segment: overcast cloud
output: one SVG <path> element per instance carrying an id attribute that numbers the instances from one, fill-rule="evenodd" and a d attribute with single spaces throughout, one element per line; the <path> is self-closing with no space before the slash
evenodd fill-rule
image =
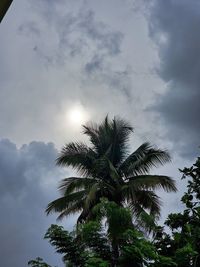
<path id="1" fill-rule="evenodd" d="M 200 59 L 199 55 L 200 43 L 200 2 L 196 0 L 189 1 L 185 0 L 179 1 L 170 0 L 170 1 L 159 0 L 155 1 L 150 13 L 149 23 L 150 27 L 150 35 L 157 45 L 161 65 L 157 66 L 157 71 L 159 75 L 167 84 L 167 89 L 166 94 L 159 96 L 153 110 L 157 110 L 166 127 L 166 134 L 174 143 L 174 148 L 179 150 L 185 156 L 193 156 L 197 154 L 200 143 L 200 122 L 199 118 L 200 110 Z"/>
<path id="2" fill-rule="evenodd" d="M 23 0 L 18 3 L 14 2 L 1 26 L 1 35 L 4 37 L 1 42 L 0 58 L 2 63 L 0 67 L 0 83 L 1 87 L 0 96 L 2 102 L 0 106 L 0 124 L 1 136 L 9 138 L 18 143 L 22 144 L 33 140 L 52 141 L 60 145 L 65 141 L 70 140 L 79 133 L 72 128 L 68 131 L 66 116 L 67 111 L 76 103 L 80 103 L 90 115 L 90 119 L 100 120 L 107 114 L 124 116 L 131 120 L 137 129 L 142 129 L 144 124 L 148 126 L 141 132 L 151 131 L 148 114 L 144 115 L 144 110 L 148 104 L 153 102 L 155 92 L 160 90 L 162 82 L 158 79 L 152 69 L 154 64 L 157 60 L 156 52 L 148 36 L 148 25 L 143 15 L 133 11 L 128 0 L 122 8 L 121 1 L 101 1 L 101 5 L 98 1 L 57 1 L 31 0 L 27 1 Z M 115 12 L 111 16 L 108 10 L 114 8 Z"/>
<path id="3" fill-rule="evenodd" d="M 200 46 L 200 4 L 195 0 L 154 1 L 108 0 L 22 0 L 14 2 L 0 26 L 0 187 L 1 214 L 0 225 L 2 242 L 0 252 L 1 262 L 4 267 L 18 267 L 27 266 L 27 260 L 41 255 L 49 264 L 62 266 L 50 247 L 42 238 L 49 225 L 55 222 L 55 216 L 45 217 L 44 210 L 47 203 L 57 197 L 56 188 L 60 179 L 71 175 L 71 171 L 55 167 L 57 152 L 65 142 L 82 139 L 80 124 L 71 122 L 68 116 L 71 110 L 79 108 L 84 115 L 83 124 L 88 120 L 101 121 L 107 113 L 111 116 L 118 115 L 130 121 L 135 128 L 134 136 L 131 142 L 131 149 L 135 149 L 142 142 L 148 140 L 163 148 L 168 148 L 174 158 L 172 164 L 155 171 L 174 177 L 178 182 L 179 193 L 172 196 L 159 191 L 164 203 L 162 219 L 172 210 L 181 210 L 179 199 L 184 187 L 178 179 L 180 176 L 177 169 L 191 164 L 199 143 L 200 124 L 196 117 L 200 114 L 199 103 L 200 97 L 199 82 L 200 59 L 198 53 Z M 74 217 L 63 222 L 68 229 L 72 228 Z"/>
<path id="4" fill-rule="evenodd" d="M 47 218 L 44 213 L 45 208 L 50 201 L 58 196 L 55 189 L 59 180 L 63 176 L 63 172 L 59 169 L 55 167 L 55 159 L 57 156 L 57 151 L 52 143 L 33 142 L 18 149 L 15 144 L 7 139 L 2 139 L 0 143 L 0 211 L 1 217 L 0 221 L 1 257 L 1 262 L 2 266 L 27 266 L 27 261 L 38 256 L 48 257 L 52 264 L 57 264 L 59 261 L 46 241 L 42 241 L 45 232 L 51 223 L 55 223 L 55 217 L 51 216 Z M 68 218 L 68 226 L 72 228 L 72 224 Z"/>

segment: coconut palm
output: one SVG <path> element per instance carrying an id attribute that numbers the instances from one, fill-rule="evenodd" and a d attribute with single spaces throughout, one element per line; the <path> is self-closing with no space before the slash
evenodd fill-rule
<path id="1" fill-rule="evenodd" d="M 101 198 L 106 198 L 110 201 L 113 201 L 119 205 L 129 207 L 133 213 L 137 218 L 143 211 L 154 216 L 159 216 L 161 203 L 160 198 L 156 195 L 155 190 L 161 188 L 168 192 L 176 191 L 175 183 L 173 179 L 167 176 L 161 175 L 149 175 L 149 172 L 152 167 L 156 167 L 170 161 L 170 157 L 168 152 L 154 147 L 147 142 L 142 144 L 135 152 L 129 154 L 129 148 L 128 143 L 130 135 L 134 129 L 124 120 L 117 118 L 109 120 L 107 116 L 100 125 L 96 124 L 83 125 L 83 133 L 89 137 L 90 144 L 89 146 L 82 142 L 72 142 L 65 145 L 57 159 L 57 164 L 62 166 L 73 167 L 78 173 L 80 177 L 71 177 L 63 179 L 59 187 L 62 196 L 49 204 L 46 210 L 47 214 L 54 212 L 59 212 L 58 220 L 71 214 L 79 212 L 78 222 L 84 221 L 91 218 L 93 214 L 92 211 L 93 207 L 100 202 Z"/>

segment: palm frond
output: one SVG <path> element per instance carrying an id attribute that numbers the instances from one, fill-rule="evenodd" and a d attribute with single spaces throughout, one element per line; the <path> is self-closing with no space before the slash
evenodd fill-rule
<path id="1" fill-rule="evenodd" d="M 119 166 L 126 156 L 128 151 L 128 143 L 130 135 L 133 131 L 133 129 L 130 125 L 129 123 L 128 123 L 124 120 L 118 118 L 114 118 L 112 122 L 111 131 L 113 136 L 112 139 L 112 150 L 110 159 L 114 166 Z"/>
<path id="2" fill-rule="evenodd" d="M 135 192 L 135 196 L 137 200 L 137 201 L 142 207 L 150 212 L 150 216 L 151 215 L 159 217 L 160 215 L 160 208 L 162 203 L 161 203 L 160 199 L 153 191 L 149 190 L 139 190 Z"/>
<path id="3" fill-rule="evenodd" d="M 56 161 L 57 165 L 74 167 L 73 168 L 75 169 L 80 173 L 83 175 L 91 175 L 92 173 L 92 168 L 96 155 L 94 151 L 86 145 L 83 143 L 76 143 L 72 142 L 64 146 L 59 156 Z"/>
<path id="4" fill-rule="evenodd" d="M 154 216 L 150 214 L 143 209 L 135 219 L 134 224 L 137 229 L 148 235 L 151 233 L 155 234 L 157 227 L 156 221 L 158 219 Z"/>
<path id="5" fill-rule="evenodd" d="M 84 206 L 85 199 L 84 198 L 79 200 L 78 200 L 72 205 L 61 212 L 57 218 L 58 221 L 62 220 L 63 218 L 68 216 L 71 215 L 75 214 L 83 210 L 83 206 Z"/>
<path id="6" fill-rule="evenodd" d="M 110 176 L 112 179 L 115 185 L 119 186 L 123 181 L 117 170 L 113 165 L 112 162 L 108 161 L 109 165 L 109 168 Z"/>
<path id="7" fill-rule="evenodd" d="M 98 181 L 98 179 L 96 178 L 74 177 L 70 177 L 62 180 L 58 188 L 63 195 L 67 195 L 75 191 L 79 191 L 81 190 L 90 188 L 94 183 Z"/>
<path id="8" fill-rule="evenodd" d="M 163 189 L 167 192 L 176 192 L 177 190 L 175 183 L 175 180 L 170 177 L 162 175 L 137 175 L 139 176 L 131 177 L 130 176 L 128 183 L 127 181 L 127 186 L 132 186 L 139 189 L 149 189 L 153 190 L 158 189 Z"/>
<path id="9" fill-rule="evenodd" d="M 49 203 L 46 209 L 46 211 L 47 215 L 51 213 L 52 212 L 61 212 L 67 209 L 76 203 L 77 201 L 82 200 L 84 199 L 88 192 L 85 190 L 81 190 L 83 191 L 76 192 L 59 198 Z"/>
<path id="10" fill-rule="evenodd" d="M 129 139 L 130 134 L 133 130 L 133 128 L 124 120 L 118 118 L 114 118 L 112 121 L 108 119 L 108 115 L 100 125 L 93 124 L 89 124 L 85 126 L 83 126 L 84 130 L 84 134 L 88 135 L 93 146 L 94 151 L 100 156 L 107 154 L 107 156 L 109 159 L 115 166 L 119 164 L 123 159 L 126 153 L 128 148 L 127 143 Z"/>
<path id="11" fill-rule="evenodd" d="M 133 131 L 133 127 L 126 121 L 122 119 L 115 117 L 113 120 L 112 126 L 113 132 L 115 132 L 117 133 L 118 141 L 121 146 L 127 145 L 128 140 L 129 142 L 130 135 Z"/>
<path id="12" fill-rule="evenodd" d="M 100 143 L 98 132 L 98 125 L 93 123 L 89 123 L 86 125 L 81 126 L 83 127 L 83 134 L 85 134 L 89 137 L 90 141 L 93 146 L 93 150 L 94 148 L 95 152 L 98 152 L 99 143 Z"/>
<path id="13" fill-rule="evenodd" d="M 79 216 L 77 220 L 77 224 L 85 222 L 91 218 L 92 220 L 93 216 L 93 215 L 91 211 L 92 211 L 92 207 L 91 206 L 91 210 L 83 209 Z"/>
<path id="14" fill-rule="evenodd" d="M 108 116 L 107 115 L 103 122 L 99 125 L 98 129 L 99 143 L 98 151 L 99 155 L 103 155 L 110 149 L 112 142 L 113 136 L 111 123 L 108 118 Z"/>
<path id="15" fill-rule="evenodd" d="M 143 208 L 148 210 L 151 213 L 149 214 L 158 215 L 159 217 L 161 203 L 160 199 L 153 191 L 148 189 L 144 189 L 139 187 L 133 183 L 126 183 L 123 187 L 122 185 L 122 190 L 121 192 L 123 201 L 132 207 L 139 205 Z"/>
<path id="16" fill-rule="evenodd" d="M 92 123 L 88 123 L 87 125 L 83 125 L 83 133 L 89 136 L 90 142 L 92 143 L 94 151 L 101 157 L 105 152 L 107 150 L 111 143 L 111 134 L 110 120 L 109 122 L 108 117 L 107 115 L 103 122 L 99 125 Z"/>
<path id="17" fill-rule="evenodd" d="M 137 150 L 130 155 L 128 157 L 125 161 L 121 164 L 120 169 L 125 175 L 127 177 L 131 175 L 147 174 L 151 169 L 151 168 L 161 166 L 170 161 L 172 159 L 171 158 L 168 152 L 164 150 L 162 150 L 155 148 L 147 142 L 143 144 L 142 144 Z"/>
<path id="18" fill-rule="evenodd" d="M 100 190 L 100 184 L 98 183 L 94 183 L 90 189 L 87 195 L 85 202 L 84 209 L 89 210 L 93 204 L 94 204 L 98 203 L 99 199 L 99 194 L 98 194 Z"/>

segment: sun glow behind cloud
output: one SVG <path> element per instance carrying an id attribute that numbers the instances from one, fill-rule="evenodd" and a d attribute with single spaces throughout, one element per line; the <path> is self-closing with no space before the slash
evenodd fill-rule
<path id="1" fill-rule="evenodd" d="M 66 114 L 67 120 L 73 127 L 79 127 L 85 123 L 89 120 L 89 116 L 88 112 L 86 112 L 85 108 L 79 103 L 77 103 L 68 110 L 67 110 Z"/>

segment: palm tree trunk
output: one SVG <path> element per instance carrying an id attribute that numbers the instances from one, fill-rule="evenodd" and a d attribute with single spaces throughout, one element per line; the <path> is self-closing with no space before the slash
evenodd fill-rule
<path id="1" fill-rule="evenodd" d="M 117 244 L 115 244 L 117 243 L 113 241 L 112 244 L 112 250 L 113 258 L 112 267 L 116 267 L 118 262 L 119 256 L 119 248 Z"/>

